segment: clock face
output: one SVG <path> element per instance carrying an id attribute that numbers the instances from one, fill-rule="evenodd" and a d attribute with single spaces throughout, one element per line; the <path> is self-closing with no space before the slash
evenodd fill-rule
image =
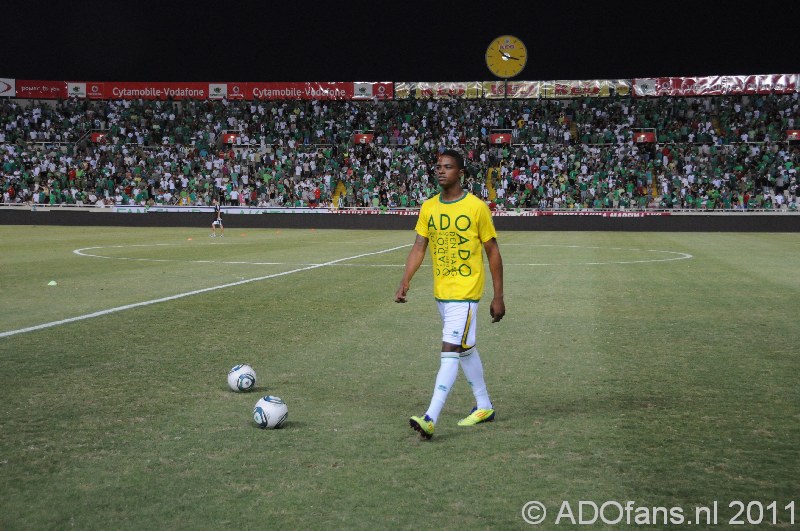
<path id="1" fill-rule="evenodd" d="M 524 69 L 527 59 L 527 50 L 522 41 L 511 35 L 504 35 L 493 40 L 487 49 L 485 57 L 487 66 L 494 75 L 501 78 L 511 78 L 517 75 Z"/>

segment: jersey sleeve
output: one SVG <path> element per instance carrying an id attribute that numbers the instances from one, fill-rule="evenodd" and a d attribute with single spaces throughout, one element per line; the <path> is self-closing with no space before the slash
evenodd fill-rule
<path id="1" fill-rule="evenodd" d="M 484 243 L 492 239 L 498 237 L 492 220 L 491 212 L 488 207 L 483 201 L 479 201 L 478 211 L 477 213 L 479 233 L 479 237 L 482 243 Z"/>
<path id="2" fill-rule="evenodd" d="M 429 218 L 430 214 L 430 210 L 429 201 L 425 201 L 421 207 L 420 210 L 415 228 L 415 232 L 422 237 L 429 238 L 429 232 L 427 219 Z"/>

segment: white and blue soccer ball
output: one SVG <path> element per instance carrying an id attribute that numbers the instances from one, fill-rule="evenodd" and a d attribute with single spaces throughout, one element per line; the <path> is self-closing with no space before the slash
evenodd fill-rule
<path id="1" fill-rule="evenodd" d="M 253 413 L 254 420 L 259 427 L 263 429 L 276 429 L 281 427 L 287 419 L 288 415 L 288 408 L 284 401 L 278 397 L 268 395 L 259 399 L 254 408 Z"/>
<path id="2" fill-rule="evenodd" d="M 234 391 L 239 392 L 245 392 L 254 389 L 256 384 L 256 374 L 254 370 L 250 365 L 244 364 L 239 364 L 230 369 L 227 379 L 229 387 Z"/>

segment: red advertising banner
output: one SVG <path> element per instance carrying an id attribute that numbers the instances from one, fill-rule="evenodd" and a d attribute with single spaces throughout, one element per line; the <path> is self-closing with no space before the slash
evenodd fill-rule
<path id="1" fill-rule="evenodd" d="M 13 97 L 33 99 L 65 99 L 69 97 L 83 99 L 129 100 L 138 99 L 154 100 L 215 99 L 240 100 L 283 100 L 287 99 L 318 100 L 394 100 L 394 84 L 389 82 L 236 82 L 210 83 L 204 82 L 106 82 L 17 80 L 0 78 L 0 91 L 14 91 Z"/>
<path id="2" fill-rule="evenodd" d="M 86 82 L 86 98 L 95 100 L 104 99 L 105 89 L 105 84 L 101 82 Z"/>
<path id="3" fill-rule="evenodd" d="M 510 133 L 496 133 L 490 135 L 490 144 L 508 144 L 511 142 L 512 136 Z"/>
<path id="4" fill-rule="evenodd" d="M 656 137 L 654 132 L 636 132 L 634 135 L 634 141 L 637 143 L 655 143 Z"/>
<path id="5" fill-rule="evenodd" d="M 247 99 L 247 83 L 227 83 L 227 100 L 236 100 Z"/>
<path id="6" fill-rule="evenodd" d="M 247 83 L 247 99 L 264 100 L 341 100 L 352 98 L 352 83 L 340 83 L 334 82 L 328 83 L 306 82 L 268 82 L 266 83 Z"/>
<path id="7" fill-rule="evenodd" d="M 227 144 L 236 144 L 239 134 L 235 133 L 225 133 L 223 134 L 222 135 L 222 143 Z"/>
<path id="8" fill-rule="evenodd" d="M 374 140 L 374 135 L 372 134 L 356 133 L 358 134 L 353 134 L 353 144 L 371 144 Z"/>
<path id="9" fill-rule="evenodd" d="M 800 141 L 800 130 L 787 130 L 787 140 L 790 141 Z"/>
<path id="10" fill-rule="evenodd" d="M 787 94 L 796 92 L 798 88 L 798 74 L 773 74 L 769 75 L 725 76 L 645 78 L 633 79 L 634 96 L 704 96 L 727 95 L 756 94 Z"/>
<path id="11" fill-rule="evenodd" d="M 385 100 L 394 98 L 393 84 L 389 82 L 366 83 L 362 82 L 357 83 L 351 82 L 271 82 L 267 83 L 247 83 L 246 100 L 284 100 L 289 99 L 312 100 L 333 100 L 374 99 Z"/>
<path id="12" fill-rule="evenodd" d="M 372 87 L 373 97 L 379 100 L 389 100 L 394 99 L 394 82 L 371 82 Z M 359 84 L 354 84 L 354 89 L 355 87 Z"/>
<path id="13" fill-rule="evenodd" d="M 104 82 L 103 87 L 104 99 L 134 99 L 159 100 L 208 99 L 208 83 L 182 82 Z"/>
<path id="14" fill-rule="evenodd" d="M 105 138 L 106 134 L 101 132 L 93 132 L 90 136 L 92 142 L 97 144 L 98 143 L 105 143 Z"/>
<path id="15" fill-rule="evenodd" d="M 67 83 L 63 81 L 27 80 L 16 80 L 16 97 L 20 98 L 35 99 L 65 99 L 67 96 Z"/>

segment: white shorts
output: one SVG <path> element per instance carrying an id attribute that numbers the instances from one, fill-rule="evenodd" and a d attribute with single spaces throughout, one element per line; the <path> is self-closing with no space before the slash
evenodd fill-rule
<path id="1" fill-rule="evenodd" d="M 478 302 L 442 302 L 437 302 L 440 315 L 443 321 L 442 342 L 459 345 L 466 350 L 474 346 L 476 342 L 476 322 Z"/>
<path id="2" fill-rule="evenodd" d="M 219 219 L 212 221 L 212 225 L 215 226 L 221 227 L 222 225 L 222 221 Z"/>

